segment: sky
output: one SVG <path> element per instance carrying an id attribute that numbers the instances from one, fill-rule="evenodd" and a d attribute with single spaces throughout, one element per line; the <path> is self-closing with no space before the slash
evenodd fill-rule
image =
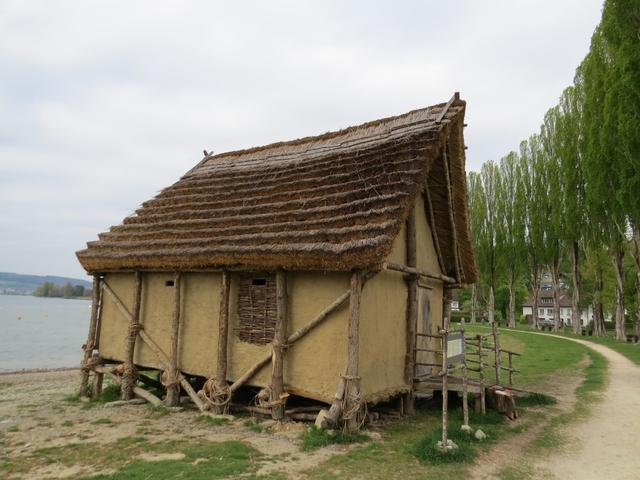
<path id="1" fill-rule="evenodd" d="M 203 148 L 217 153 L 320 133 L 446 101 L 458 90 L 467 102 L 465 138 L 468 170 L 478 170 L 485 160 L 498 160 L 539 128 L 546 110 L 556 104 L 563 89 L 571 84 L 576 67 L 588 51 L 590 37 L 600 18 L 602 0 L 302 1 L 215 2 L 211 1 L 37 1 L 0 1 L 0 271 L 84 277 L 74 253 L 178 178 L 201 160 Z"/>

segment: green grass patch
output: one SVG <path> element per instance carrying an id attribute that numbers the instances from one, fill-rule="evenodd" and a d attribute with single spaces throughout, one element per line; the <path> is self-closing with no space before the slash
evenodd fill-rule
<path id="1" fill-rule="evenodd" d="M 73 426 L 73 421 L 69 420 L 66 420 L 61 423 L 62 428 L 63 427 L 69 427 Z"/>
<path id="2" fill-rule="evenodd" d="M 148 405 L 148 411 L 147 418 L 155 419 L 164 417 L 172 413 L 171 409 L 170 409 L 163 405 Z"/>
<path id="3" fill-rule="evenodd" d="M 25 478 L 29 478 L 29 472 L 38 468 L 53 464 L 69 467 L 74 465 L 89 466 L 94 470 L 117 470 L 113 474 L 93 476 L 85 478 L 110 479 L 144 479 L 153 478 L 162 479 L 187 478 L 195 480 L 233 477 L 256 472 L 263 457 L 259 452 L 240 442 L 217 442 L 204 440 L 152 442 L 140 437 L 126 437 L 115 442 L 104 444 L 82 442 L 61 446 L 42 448 L 29 454 L 4 461 L 0 460 L 0 479 L 15 475 L 20 475 Z M 157 454 L 182 452 L 185 456 L 182 460 L 162 460 L 155 462 L 147 462 L 137 457 L 144 453 Z"/>
<path id="4" fill-rule="evenodd" d="M 256 461 L 261 455 L 255 450 L 240 442 L 199 442 L 184 445 L 174 444 L 175 450 L 185 454 L 184 458 L 180 460 L 165 460 L 150 462 L 139 460 L 134 460 L 123 467 L 117 472 L 112 474 L 89 477 L 94 480 L 145 480 L 150 478 L 159 479 L 187 478 L 191 480 L 199 480 L 225 478 L 231 477 L 235 478 L 256 468 Z"/>
<path id="5" fill-rule="evenodd" d="M 368 441 L 369 437 L 363 434 L 353 434 L 340 431 L 328 431 L 317 427 L 313 424 L 306 432 L 302 434 L 301 438 L 303 443 L 302 447 L 304 451 L 309 451 L 332 444 L 343 444 L 362 443 Z"/>
<path id="6" fill-rule="evenodd" d="M 223 417 L 215 417 L 208 415 L 200 415 L 195 419 L 199 422 L 214 426 L 219 426 L 228 424 L 231 421 L 227 418 Z"/>
<path id="7" fill-rule="evenodd" d="M 516 403 L 517 407 L 525 407 L 544 406 L 548 406 L 557 404 L 557 400 L 553 397 L 545 394 L 539 393 L 532 393 L 527 395 L 516 399 Z"/>
<path id="8" fill-rule="evenodd" d="M 563 339 L 529 333 L 530 329 L 508 329 L 500 328 L 501 347 L 505 349 L 521 353 L 521 357 L 514 357 L 514 367 L 521 372 L 514 375 L 514 386 L 534 389 L 544 384 L 546 379 L 554 375 L 561 374 L 563 370 L 574 368 L 584 357 L 587 347 L 574 342 L 569 342 Z M 476 325 L 467 325 L 466 329 L 470 335 L 476 333 L 486 334 L 491 332 L 491 328 Z M 494 356 L 490 355 L 486 361 L 490 364 L 494 362 Z M 493 379 L 492 371 L 488 370 L 484 373 Z M 503 380 L 506 380 L 506 373 L 502 372 Z M 507 360 L 503 353 L 503 363 Z"/>
<path id="9" fill-rule="evenodd" d="M 111 419 L 107 418 L 100 418 L 90 422 L 90 424 L 95 425 L 109 424 L 113 424 L 113 422 Z"/>
<path id="10" fill-rule="evenodd" d="M 257 433 L 263 433 L 269 431 L 269 428 L 265 426 L 253 419 L 248 419 L 244 421 L 243 425 L 250 430 Z"/>

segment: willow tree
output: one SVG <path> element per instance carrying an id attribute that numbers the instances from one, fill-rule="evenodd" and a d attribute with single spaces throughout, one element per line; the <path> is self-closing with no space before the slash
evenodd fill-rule
<path id="1" fill-rule="evenodd" d="M 612 67 L 610 53 L 599 26 L 592 37 L 591 48 L 581 67 L 581 76 L 584 90 L 583 133 L 583 163 L 587 187 L 585 191 L 590 208 L 590 222 L 599 226 L 603 235 L 603 241 L 607 245 L 614 268 L 616 289 L 615 314 L 616 338 L 622 340 L 626 338 L 624 326 L 624 258 L 627 217 L 617 195 L 622 186 L 622 179 L 616 173 L 616 166 L 622 162 L 618 148 L 618 143 L 620 136 L 619 128 L 614 111 L 616 102 L 621 101 L 618 97 L 618 80 Z"/>
<path id="2" fill-rule="evenodd" d="M 499 251 L 498 263 L 501 270 L 505 273 L 509 295 L 508 314 L 508 325 L 512 328 L 516 328 L 516 299 L 517 283 L 520 276 L 526 255 L 525 242 L 525 227 L 523 221 L 525 210 L 525 202 L 522 185 L 521 165 L 517 153 L 512 151 L 500 160 L 499 168 L 500 176 L 500 187 L 497 193 L 497 206 L 498 210 L 497 227 L 497 239 Z"/>

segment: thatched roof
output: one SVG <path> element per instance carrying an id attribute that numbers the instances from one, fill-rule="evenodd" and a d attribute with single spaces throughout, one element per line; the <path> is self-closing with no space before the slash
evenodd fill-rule
<path id="1" fill-rule="evenodd" d="M 90 273 L 139 269 L 154 270 L 194 270 L 222 268 L 263 269 L 346 270 L 379 266 L 386 258 L 417 193 L 429 185 L 446 274 L 455 274 L 455 256 L 444 170 L 443 152 L 447 149 L 453 186 L 453 200 L 458 247 L 462 266 L 461 281 L 475 281 L 475 264 L 468 231 L 462 130 L 465 105 L 456 95 L 448 104 L 440 104 L 338 131 L 266 146 L 208 156 L 176 182 L 145 203 L 132 215 L 77 253 L 82 266 Z"/>

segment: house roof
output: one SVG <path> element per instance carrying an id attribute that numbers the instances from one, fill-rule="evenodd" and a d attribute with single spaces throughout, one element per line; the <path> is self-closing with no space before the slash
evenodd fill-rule
<path id="1" fill-rule="evenodd" d="M 223 268 L 262 269 L 346 270 L 379 266 L 388 255 L 418 191 L 429 187 L 435 220 L 435 229 L 440 240 L 444 273 L 456 276 L 456 250 L 460 259 L 460 280 L 469 284 L 475 281 L 476 271 L 467 218 L 463 124 L 465 103 L 456 95 L 448 102 L 321 135 L 259 147 L 207 156 L 175 183 L 163 190 L 116 226 L 101 235 L 76 254 L 84 268 L 92 273 L 138 269 L 159 270 L 193 270 Z M 455 233 L 451 227 L 443 151 L 448 155 Z"/>
<path id="2" fill-rule="evenodd" d="M 553 290 L 541 290 L 539 295 L 538 304 L 538 308 L 548 308 L 553 307 Z M 562 288 L 559 292 L 559 306 L 562 308 L 572 307 L 572 303 L 567 291 Z M 534 300 L 532 295 L 527 300 L 527 301 L 523 303 L 522 307 L 533 307 Z M 543 298 L 551 299 L 551 302 L 543 302 L 542 299 Z"/>

